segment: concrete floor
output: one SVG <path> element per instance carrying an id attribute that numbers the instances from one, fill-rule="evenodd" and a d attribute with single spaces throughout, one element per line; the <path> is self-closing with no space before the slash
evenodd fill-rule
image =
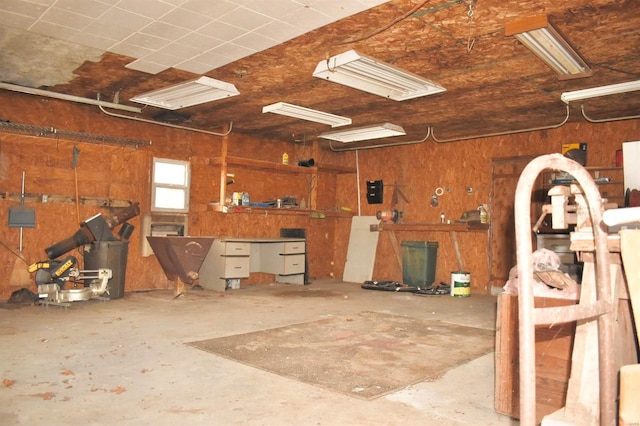
<path id="1" fill-rule="evenodd" d="M 107 301 L 76 302 L 68 309 L 57 307 L 0 305 L 0 368 L 3 384 L 0 388 L 0 425 L 105 425 L 109 424 L 204 425 L 510 425 L 518 422 L 494 412 L 494 371 L 493 352 L 450 371 L 436 381 L 419 383 L 371 401 L 362 400 L 256 369 L 188 346 L 186 342 L 243 333 L 321 319 L 334 315 L 373 311 L 448 322 L 486 329 L 495 329 L 496 297 L 473 295 L 469 298 L 430 296 L 362 290 L 358 284 L 329 281 L 315 281 L 309 286 L 278 284 L 244 287 L 221 294 L 199 290 L 192 290 L 175 300 L 170 290 L 127 293 L 124 298 Z"/>

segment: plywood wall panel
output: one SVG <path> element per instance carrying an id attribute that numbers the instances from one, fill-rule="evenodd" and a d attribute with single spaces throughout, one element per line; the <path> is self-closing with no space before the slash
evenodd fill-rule
<path id="1" fill-rule="evenodd" d="M 54 127 L 66 130 L 153 141 L 150 147 L 134 149 L 6 133 L 0 133 L 0 193 L 19 192 L 21 170 L 26 171 L 28 192 L 75 196 L 75 175 L 71 166 L 74 145 L 80 150 L 78 166 L 78 191 L 81 196 L 110 197 L 140 202 L 143 213 L 149 209 L 149 175 L 153 156 L 191 161 L 192 187 L 189 229 L 191 235 L 277 236 L 281 228 L 307 228 L 310 271 L 312 278 L 342 278 L 351 222 L 348 218 L 294 216 L 267 214 L 223 214 L 212 211 L 210 202 L 218 199 L 220 167 L 210 165 L 221 152 L 223 137 L 180 130 L 104 116 L 94 108 L 57 101 L 42 101 L 35 97 L 2 93 L 0 117 L 14 122 Z M 634 120 L 607 124 L 570 123 L 561 129 L 449 143 L 436 143 L 430 139 L 423 143 L 354 152 L 331 152 L 323 141 L 317 150 L 308 142 L 261 140 L 232 132 L 228 139 L 229 155 L 279 162 L 284 151 L 290 153 L 290 162 L 313 155 L 317 164 L 357 165 L 359 173 L 337 174 L 320 173 L 316 182 L 318 206 L 329 211 L 343 206 L 367 216 L 392 207 L 404 211 L 404 223 L 438 223 L 442 212 L 454 222 L 463 213 L 489 201 L 491 188 L 491 164 L 494 159 L 559 152 L 564 141 L 577 141 L 589 143 L 589 165 L 610 165 L 623 141 L 640 139 L 640 125 Z M 43 259 L 45 248 L 73 234 L 80 221 L 106 209 L 85 204 L 29 202 L 36 208 L 36 228 L 24 230 L 24 255 L 29 262 Z M 233 167 L 236 179 L 230 190 L 246 190 L 256 202 L 288 193 L 301 197 L 308 192 L 309 181 L 305 175 L 276 175 L 262 171 Z M 176 284 L 167 280 L 154 256 L 143 258 L 139 253 L 140 219 L 135 217 L 131 222 L 136 228 L 130 242 L 126 282 L 126 291 L 155 288 L 169 288 Z M 487 292 L 487 236 L 481 233 L 459 233 L 458 238 L 466 269 L 472 272 L 473 292 Z M 449 280 L 451 271 L 458 269 L 449 233 L 397 233 L 398 244 L 407 240 L 439 241 L 436 282 Z M 373 278 L 400 280 L 402 276 L 389 236 L 381 235 Z M 15 257 L 6 248 L 0 248 L 0 299 L 6 299 L 13 289 L 8 282 Z M 369 205 L 366 199 L 365 182 L 383 178 L 385 189 L 383 205 Z M 0 225 L 0 239 L 12 250 L 18 249 L 18 230 Z M 17 202 L 0 198 L 0 224 L 6 224 L 8 208 Z M 430 206 L 430 197 L 439 186 L 445 191 L 437 207 Z M 400 189 L 407 198 L 392 206 L 394 188 Z M 211 129 L 222 131 L 223 123 L 212 123 Z"/>

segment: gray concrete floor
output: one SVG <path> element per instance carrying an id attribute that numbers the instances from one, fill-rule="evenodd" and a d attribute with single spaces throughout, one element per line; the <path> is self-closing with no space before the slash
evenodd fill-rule
<path id="1" fill-rule="evenodd" d="M 371 311 L 437 320 L 486 329 L 495 329 L 496 297 L 473 295 L 468 298 L 430 296 L 362 290 L 358 284 L 330 281 L 315 281 L 307 286 L 276 284 L 244 287 L 221 294 L 194 289 L 175 300 L 171 290 L 127 293 L 124 298 L 107 301 L 76 302 L 68 309 L 57 307 L 0 305 L 0 367 L 3 383 L 0 387 L 0 425 L 71 425 L 150 424 L 161 425 L 510 425 L 518 422 L 494 412 L 494 361 L 491 353 L 449 371 L 437 381 L 422 382 L 370 401 L 362 400 L 253 368 L 188 346 L 187 342 L 278 327 L 340 315 Z"/>

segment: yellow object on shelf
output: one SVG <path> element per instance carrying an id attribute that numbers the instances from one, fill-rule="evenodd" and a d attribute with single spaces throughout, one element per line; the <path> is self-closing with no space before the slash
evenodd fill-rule
<path id="1" fill-rule="evenodd" d="M 289 163 L 289 157 L 287 153 L 285 151 L 282 156 L 282 164 L 284 165 L 288 165 Z"/>

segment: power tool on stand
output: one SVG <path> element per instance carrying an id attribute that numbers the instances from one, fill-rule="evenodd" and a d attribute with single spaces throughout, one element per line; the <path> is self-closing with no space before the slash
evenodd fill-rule
<path id="1" fill-rule="evenodd" d="M 109 294 L 108 280 L 112 278 L 112 269 L 102 268 L 91 270 L 78 270 L 78 259 L 73 256 L 59 257 L 76 248 L 84 245 L 86 250 L 92 243 L 106 241 L 125 241 L 130 237 L 134 226 L 125 221 L 140 214 L 139 202 L 118 210 L 109 216 L 99 213 L 87 219 L 80 224 L 80 229 L 70 237 L 63 240 L 45 249 L 48 260 L 33 263 L 28 269 L 30 273 L 35 273 L 35 279 L 40 303 L 65 305 L 69 302 L 82 301 L 99 298 L 105 298 L 104 294 Z M 122 224 L 117 236 L 113 234 L 114 229 Z M 63 289 L 66 284 L 73 284 L 74 288 Z"/>

